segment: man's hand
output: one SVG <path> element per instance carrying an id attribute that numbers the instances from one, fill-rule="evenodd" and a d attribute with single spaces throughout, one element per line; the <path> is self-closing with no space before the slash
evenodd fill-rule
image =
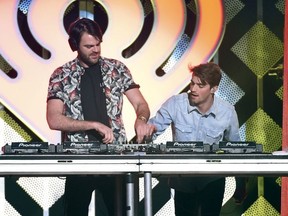
<path id="1" fill-rule="evenodd" d="M 137 139 L 137 143 L 142 143 L 146 141 L 144 140 L 151 140 L 152 134 L 156 131 L 156 127 L 154 125 L 150 124 L 148 124 L 144 121 L 138 118 L 137 118 L 134 125 Z"/>
<path id="2" fill-rule="evenodd" d="M 102 138 L 103 143 L 107 143 L 105 144 L 112 143 L 114 141 L 114 137 L 112 129 L 103 124 L 99 122 L 95 122 L 95 130 L 103 136 L 103 140 Z"/>

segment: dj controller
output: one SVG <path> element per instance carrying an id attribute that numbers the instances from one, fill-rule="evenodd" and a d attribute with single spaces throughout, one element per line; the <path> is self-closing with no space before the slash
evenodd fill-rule
<path id="1" fill-rule="evenodd" d="M 170 141 L 158 144 L 152 143 L 137 144 L 133 143 L 121 144 L 104 144 L 100 142 L 95 141 L 91 142 L 64 142 L 60 144 L 50 144 L 47 142 L 12 142 L 11 144 L 7 144 L 2 147 L 2 153 L 5 154 L 102 154 L 106 155 L 141 154 L 176 154 L 211 153 L 233 153 L 237 154 L 256 153 L 262 153 L 263 151 L 262 145 L 252 141 L 244 142 L 245 141 L 230 142 L 222 141 L 216 144 L 211 145 L 198 141 L 179 142 L 175 141 Z"/>

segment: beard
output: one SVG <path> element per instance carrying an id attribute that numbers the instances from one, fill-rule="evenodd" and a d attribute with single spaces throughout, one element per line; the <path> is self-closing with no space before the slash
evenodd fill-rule
<path id="1" fill-rule="evenodd" d="M 196 106 L 200 103 L 198 102 L 197 104 L 197 99 L 194 98 L 191 92 L 189 92 L 188 96 L 189 102 L 191 106 Z"/>
<path id="2" fill-rule="evenodd" d="M 78 56 L 79 60 L 83 62 L 84 64 L 89 66 L 93 65 L 97 63 L 100 57 L 100 54 L 97 54 L 97 58 L 96 56 L 92 58 L 90 53 L 90 55 L 87 55 L 89 56 L 82 54 L 84 53 L 79 52 Z"/>

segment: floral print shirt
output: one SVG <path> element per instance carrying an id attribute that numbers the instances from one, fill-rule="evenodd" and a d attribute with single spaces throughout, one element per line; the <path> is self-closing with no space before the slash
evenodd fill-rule
<path id="1" fill-rule="evenodd" d="M 122 118 L 123 94 L 128 90 L 132 88 L 139 88 L 139 85 L 135 84 L 135 83 L 129 70 L 123 63 L 117 60 L 101 57 L 99 60 L 102 74 L 106 99 L 107 114 L 108 114 L 110 124 L 113 131 L 116 143 L 126 143 L 127 141 L 126 134 Z M 59 99 L 63 101 L 64 105 L 64 112 L 65 116 L 78 120 L 84 120 L 84 117 L 81 104 L 81 94 L 80 87 L 81 77 L 85 72 L 85 68 L 80 65 L 78 58 L 73 60 L 56 69 L 51 76 L 49 81 L 47 101 L 50 99 Z M 82 141 L 80 142 L 88 141 L 88 137 L 85 131 L 79 131 L 75 132 L 63 132 L 63 137 L 61 138 L 65 141 Z"/>

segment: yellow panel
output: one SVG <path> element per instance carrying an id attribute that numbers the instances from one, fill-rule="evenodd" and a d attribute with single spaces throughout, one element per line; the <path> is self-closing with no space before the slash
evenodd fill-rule
<path id="1" fill-rule="evenodd" d="M 275 94 L 282 100 L 283 100 L 283 86 L 277 90 Z"/>
<path id="2" fill-rule="evenodd" d="M 246 127 L 246 140 L 252 140 L 257 142 L 258 143 L 263 145 L 263 151 L 266 152 L 272 152 L 277 150 L 281 147 L 282 141 L 282 128 L 274 122 L 272 118 L 265 113 L 260 107 L 245 123 Z"/>
<path id="3" fill-rule="evenodd" d="M 249 208 L 244 214 L 241 215 L 245 216 L 280 216 L 280 214 L 267 200 L 263 197 L 259 197 Z"/>
<path id="4" fill-rule="evenodd" d="M 283 49 L 284 49 L 282 41 L 261 22 L 259 21 L 233 46 L 231 50 L 258 76 L 262 77 L 265 73 L 283 57 Z"/>

